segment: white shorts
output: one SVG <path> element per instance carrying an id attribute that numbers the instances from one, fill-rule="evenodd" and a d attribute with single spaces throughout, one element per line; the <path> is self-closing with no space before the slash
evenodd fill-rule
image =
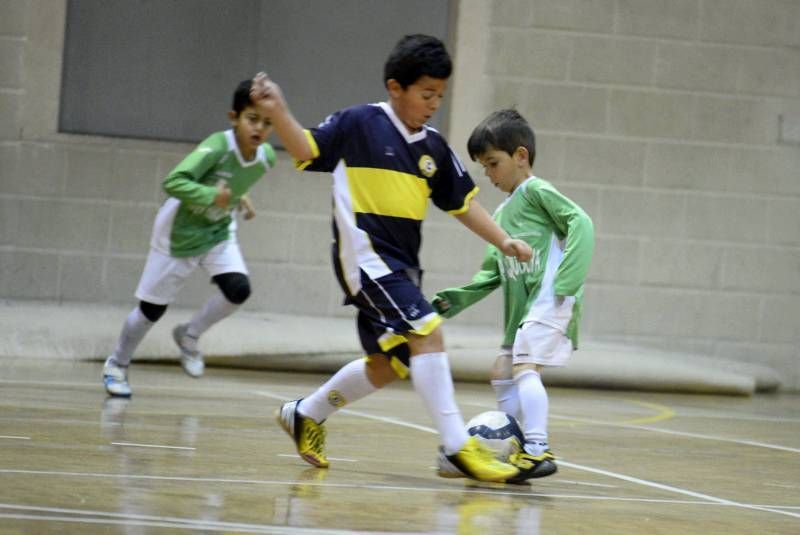
<path id="1" fill-rule="evenodd" d="M 137 299 L 159 305 L 167 305 L 173 302 L 187 279 L 198 266 L 202 266 L 211 278 L 219 274 L 235 272 L 248 275 L 247 269 L 237 241 L 229 239 L 220 243 L 204 254 L 190 257 L 175 257 L 151 247 L 142 275 L 135 293 Z"/>
<path id="2" fill-rule="evenodd" d="M 513 365 L 526 363 L 548 366 L 565 366 L 572 354 L 572 341 L 559 329 L 537 322 L 525 322 L 517 331 L 513 348 Z"/>

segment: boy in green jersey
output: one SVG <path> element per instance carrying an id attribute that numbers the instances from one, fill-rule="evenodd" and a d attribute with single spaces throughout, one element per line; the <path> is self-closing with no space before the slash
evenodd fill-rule
<path id="1" fill-rule="evenodd" d="M 517 111 L 508 109 L 492 113 L 474 129 L 468 141 L 468 151 L 472 159 L 481 163 L 490 182 L 510 196 L 496 209 L 493 217 L 511 237 L 526 241 L 535 253 L 529 262 L 522 262 L 499 253 L 495 247 L 488 246 L 481 268 L 465 286 L 439 291 L 431 303 L 444 317 L 452 317 L 500 287 L 503 293 L 505 333 L 501 351 L 492 370 L 492 384 L 496 391 L 499 409 L 520 419 L 526 439 L 523 451 L 512 460 L 520 470 L 517 481 L 550 475 L 557 469 L 548 444 L 547 426 L 548 398 L 539 374 L 545 366 L 564 366 L 576 347 L 584 284 L 594 247 L 594 234 L 592 220 L 577 204 L 562 194 L 550 183 L 531 174 L 535 155 L 535 135 L 527 122 Z"/>
<path id="2" fill-rule="evenodd" d="M 203 267 L 219 289 L 186 324 L 177 325 L 173 330 L 173 338 L 180 351 L 182 368 L 191 376 L 200 377 L 204 370 L 203 357 L 197 347 L 198 338 L 213 325 L 233 313 L 251 295 L 248 273 L 236 236 L 236 221 L 231 212 L 238 206 L 247 220 L 256 215 L 245 193 L 275 164 L 275 151 L 265 142 L 272 130 L 271 121 L 250 100 L 251 80 L 239 82 L 234 94 L 232 110 L 228 114 L 232 128 L 212 134 L 199 144 L 163 181 L 163 188 L 169 196 L 159 210 L 154 223 L 149 254 L 135 295 L 140 302 L 129 314 L 124 324 L 114 351 L 106 360 L 103 370 L 103 383 L 111 396 L 128 397 L 132 394 L 126 373 L 133 353 L 146 334 L 174 300 L 188 277 L 198 267 Z"/>

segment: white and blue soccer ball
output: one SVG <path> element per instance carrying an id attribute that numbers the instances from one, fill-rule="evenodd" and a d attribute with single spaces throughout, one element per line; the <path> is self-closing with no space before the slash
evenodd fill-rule
<path id="1" fill-rule="evenodd" d="M 475 416 L 467 422 L 466 427 L 469 435 L 474 436 L 483 444 L 494 451 L 497 459 L 506 462 L 511 455 L 520 451 L 525 441 L 523 432 L 518 422 L 513 416 L 501 411 L 486 411 Z"/>

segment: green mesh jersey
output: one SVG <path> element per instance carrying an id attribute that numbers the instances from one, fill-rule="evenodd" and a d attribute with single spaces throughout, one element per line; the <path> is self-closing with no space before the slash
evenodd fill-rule
<path id="1" fill-rule="evenodd" d="M 235 230 L 235 220 L 230 213 L 236 208 L 242 195 L 274 165 L 276 160 L 274 149 L 267 142 L 259 147 L 254 158 L 248 162 L 244 160 L 238 147 L 233 130 L 213 133 L 203 141 L 172 170 L 162 183 L 169 196 L 157 215 L 151 244 L 155 248 L 176 257 L 188 257 L 203 254 L 219 243 L 228 239 Z M 217 183 L 225 180 L 232 193 L 228 208 L 223 209 L 212 204 L 217 192 Z"/>
<path id="2" fill-rule="evenodd" d="M 561 329 L 571 340 L 575 349 L 578 344 L 578 328 L 581 312 L 584 282 L 587 275 L 594 246 L 594 231 L 591 219 L 579 206 L 559 192 L 551 183 L 536 177 L 529 177 L 498 207 L 493 216 L 498 223 L 511 237 L 526 241 L 533 248 L 533 256 L 529 262 L 521 263 L 515 258 L 505 256 L 494 246 L 488 246 L 480 271 L 474 275 L 471 282 L 461 287 L 445 289 L 435 294 L 434 307 L 440 298 L 449 301 L 450 307 L 446 312 L 436 307 L 444 317 L 452 317 L 486 296 L 498 287 L 502 288 L 504 304 L 504 346 L 512 346 L 517 329 L 524 321 L 536 321 Z M 554 296 L 567 296 L 563 303 L 559 303 Z"/>

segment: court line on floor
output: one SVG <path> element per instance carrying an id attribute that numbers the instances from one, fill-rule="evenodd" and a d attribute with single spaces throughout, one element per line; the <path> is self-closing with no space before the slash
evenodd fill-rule
<path id="1" fill-rule="evenodd" d="M 742 439 L 737 439 L 679 431 L 621 422 L 615 422 L 600 420 L 593 420 L 550 413 L 549 417 L 553 419 L 564 420 L 592 425 L 601 425 L 622 428 L 641 430 L 700 439 L 734 443 L 744 445 L 786 451 L 794 453 L 800 453 L 800 449 L 780 445 Z M 672 409 L 661 405 L 635 401 L 635 403 L 650 407 L 660 412 L 650 418 L 654 421 L 664 420 Z M 470 405 L 491 410 L 493 407 L 484 403 L 471 403 Z M 647 421 L 649 417 L 646 417 L 638 421 Z M 637 420 L 629 420 L 633 422 Z"/>
<path id="2" fill-rule="evenodd" d="M 138 443 L 116 442 L 111 442 L 111 445 L 131 447 L 156 448 L 172 449 L 183 450 L 196 450 L 196 447 L 174 446 L 165 445 L 143 444 Z"/>
<path id="3" fill-rule="evenodd" d="M 0 513 L 0 518 L 62 522 L 155 527 L 165 527 L 183 529 L 199 529 L 229 532 L 233 531 L 253 533 L 299 534 L 318 534 L 322 533 L 345 534 L 353 534 L 353 531 L 268 525 L 192 519 L 176 517 L 167 517 L 126 513 L 114 513 L 101 511 L 61 508 L 30 506 L 0 503 L 0 509 L 47 513 L 45 514 Z"/>
<path id="4" fill-rule="evenodd" d="M 78 472 L 41 470 L 0 469 L 0 474 L 57 476 L 66 477 L 96 478 L 197 483 L 207 483 L 281 486 L 298 485 L 360 490 L 451 493 L 456 494 L 477 494 L 493 496 L 500 496 L 572 499 L 595 501 L 616 501 L 640 503 L 655 503 L 677 505 L 692 505 L 712 507 L 721 506 L 741 506 L 745 505 L 759 508 L 800 509 L 800 506 L 781 505 L 721 503 L 704 500 L 695 500 L 660 498 L 621 497 L 617 496 L 550 493 L 525 491 L 524 487 L 516 486 L 512 489 L 505 490 L 506 485 L 499 483 L 483 483 L 465 480 L 467 485 L 486 485 L 486 488 L 474 487 L 431 487 L 365 484 L 361 483 L 340 483 L 290 480 L 267 480 L 186 476 L 163 476 L 131 474 Z"/>
<path id="5" fill-rule="evenodd" d="M 707 440 L 711 440 L 772 449 L 796 453 L 800 453 L 800 449 L 791 447 L 754 441 L 742 439 L 735 439 L 709 435 L 665 429 L 656 427 L 645 426 L 612 422 L 600 420 L 592 420 L 576 417 L 572 417 L 554 414 L 550 413 L 550 418 L 573 421 L 586 424 L 610 426 L 615 427 L 647 431 Z"/>
<path id="6" fill-rule="evenodd" d="M 396 425 L 400 425 L 431 433 L 437 433 L 433 429 L 403 421 L 396 418 L 390 418 L 371 415 L 350 410 L 345 409 L 340 412 L 349 413 L 358 416 L 372 419 Z M 764 506 L 745 504 L 708 496 L 708 498 L 721 505 L 727 505 L 748 508 L 799 517 L 800 515 L 797 515 L 783 511 L 771 509 L 771 507 L 782 507 L 780 506 Z M 640 426 L 633 426 L 609 423 L 609 425 L 637 428 L 680 434 L 680 432 L 675 432 Z M 258 394 L 264 396 L 282 400 L 289 399 L 284 396 L 279 396 L 263 392 L 255 392 Z M 650 486 L 660 484 L 632 478 L 631 481 Z M 625 478 L 630 476 L 602 471 L 597 473 L 603 473 L 612 477 L 622 476 Z M 576 469 L 582 469 L 591 471 L 598 470 L 573 464 Z M 686 491 L 672 487 L 666 487 L 674 491 L 691 493 L 693 491 Z M 718 437 L 708 437 L 702 436 L 702 438 L 719 439 Z M 520 495 L 516 492 L 511 494 Z M 703 503 L 701 502 L 689 502 L 692 503 Z M 619 499 L 610 497 L 608 499 Z M 597 423 L 592 420 L 590 423 Z M 699 496 L 707 496 L 705 495 L 699 494 Z M 0 472 L 6 472 L 5 469 Z"/>
<path id="7" fill-rule="evenodd" d="M 701 499 L 719 504 L 785 515 L 800 518 L 800 514 L 756 505 L 746 504 L 684 489 L 604 470 L 564 461 L 560 461 L 560 464 L 581 470 L 599 474 L 644 486 Z M 352 410 L 342 409 L 338 412 L 346 413 L 387 423 L 409 427 L 434 434 L 439 434 L 435 429 L 406 422 L 397 418 L 391 418 L 372 415 Z M 272 398 L 285 399 L 285 397 L 257 390 L 256 394 Z M 646 430 L 651 428 L 640 426 Z M 630 426 L 638 428 L 638 426 Z"/>
<path id="8" fill-rule="evenodd" d="M 31 437 L 23 436 L 10 436 L 0 435 L 0 439 L 24 440 L 31 440 Z"/>
<path id="9" fill-rule="evenodd" d="M 641 425 L 647 423 L 653 423 L 674 418 L 675 412 L 669 407 L 664 405 L 648 402 L 626 399 L 625 401 L 656 411 L 656 414 L 650 416 L 640 417 L 625 421 L 620 423 L 630 425 Z"/>
<path id="10" fill-rule="evenodd" d="M 327 458 L 332 461 L 351 462 L 360 462 L 356 459 L 340 458 L 327 456 Z M 302 459 L 301 455 L 295 454 L 276 454 L 277 457 L 285 457 L 289 458 Z"/>
<path id="11" fill-rule="evenodd" d="M 722 411 L 715 411 L 688 406 L 677 405 L 675 408 L 678 416 L 686 418 L 707 418 L 731 420 L 753 421 L 783 423 L 800 423 L 800 418 L 771 416 L 754 414 L 731 413 Z"/>

